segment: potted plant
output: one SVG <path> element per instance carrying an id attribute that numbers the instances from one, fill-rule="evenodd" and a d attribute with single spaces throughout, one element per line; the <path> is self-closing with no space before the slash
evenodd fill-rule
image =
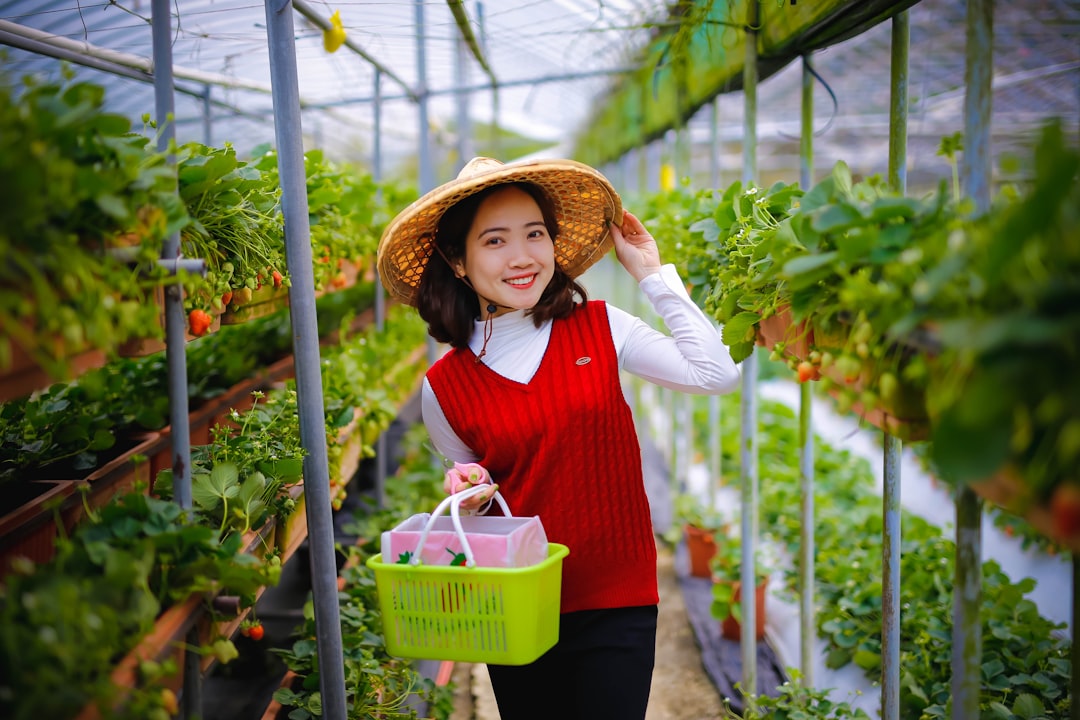
<path id="1" fill-rule="evenodd" d="M 712 591 L 713 600 L 710 607 L 711 614 L 721 622 L 721 635 L 728 639 L 737 640 L 741 639 L 742 595 L 742 554 L 741 537 L 734 533 L 716 533 L 716 551 L 709 565 L 713 582 Z M 756 553 L 755 562 L 755 637 L 759 640 L 764 637 L 765 621 L 765 600 L 769 575 L 769 569 Z"/>
<path id="2" fill-rule="evenodd" d="M 673 503 L 673 518 L 671 527 L 664 537 L 673 545 L 685 538 L 689 559 L 690 576 L 706 578 L 710 577 L 709 562 L 717 550 L 713 534 L 724 529 L 727 522 L 722 513 L 711 507 L 694 493 L 685 492 L 675 496 Z"/>

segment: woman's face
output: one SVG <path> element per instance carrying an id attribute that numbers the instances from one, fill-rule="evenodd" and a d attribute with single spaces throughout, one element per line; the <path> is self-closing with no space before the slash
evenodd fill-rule
<path id="1" fill-rule="evenodd" d="M 515 186 L 495 191 L 480 203 L 466 237 L 464 262 L 456 264 L 455 270 L 466 275 L 479 296 L 482 318 L 487 316 L 487 306 L 490 301 L 498 306 L 495 316 L 514 310 L 527 309 L 535 306 L 553 276 L 555 267 L 554 244 L 545 224 L 540 208 L 529 194 Z"/>

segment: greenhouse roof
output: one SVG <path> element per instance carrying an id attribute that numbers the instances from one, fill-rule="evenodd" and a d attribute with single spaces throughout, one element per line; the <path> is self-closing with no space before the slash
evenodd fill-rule
<path id="1" fill-rule="evenodd" d="M 416 155 L 419 131 L 416 97 L 428 90 L 429 126 L 437 163 L 456 162 L 460 99 L 465 97 L 476 146 L 487 152 L 485 127 L 496 116 L 502 127 L 537 141 L 520 147 L 501 146 L 504 158 L 543 147 L 601 165 L 637 144 L 663 137 L 668 128 L 688 117 L 692 134 L 700 140 L 711 114 L 698 111 L 719 93 L 723 137 L 736 140 L 741 131 L 741 54 L 721 52 L 739 38 L 746 0 L 729 0 L 678 4 L 631 0 L 535 0 L 388 2 L 297 0 L 292 2 L 305 141 L 343 158 L 369 159 L 377 120 L 387 165 Z M 759 137 L 765 161 L 790 154 L 798 123 L 799 54 L 809 49 L 822 82 L 815 99 L 823 158 L 833 146 L 851 151 L 854 135 L 863 137 L 866 152 L 886 157 L 890 57 L 888 16 L 911 8 L 910 100 L 914 135 L 940 136 L 961 129 L 964 76 L 964 0 L 763 1 L 762 80 L 759 105 Z M 265 6 L 257 0 L 172 0 L 172 24 L 178 139 L 234 144 L 240 152 L 274 140 Z M 125 72 L 144 81 L 74 64 L 77 77 L 107 86 L 108 107 L 138 120 L 155 108 L 148 67 L 129 68 L 151 57 L 150 0 L 0 0 L 0 56 L 9 79 L 31 74 L 56 79 L 64 55 Z M 995 8 L 995 133 L 1057 116 L 1075 126 L 1080 115 L 1080 0 L 998 1 Z M 698 42 L 710 27 L 717 31 L 691 57 L 691 101 L 664 96 L 663 75 L 678 61 L 679 32 L 696 23 Z M 331 53 L 324 45 L 324 29 L 337 12 L 348 42 Z M 626 110 L 627 87 L 638 104 L 649 111 Z M 381 111 L 374 112 L 377 74 Z"/>

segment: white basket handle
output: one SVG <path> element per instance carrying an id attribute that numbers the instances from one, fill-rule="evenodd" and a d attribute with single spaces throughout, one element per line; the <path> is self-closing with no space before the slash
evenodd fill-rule
<path id="1" fill-rule="evenodd" d="M 483 494 L 492 487 L 488 484 L 477 485 L 457 493 L 450 495 L 443 499 L 431 514 L 422 532 L 416 549 L 409 561 L 410 565 L 419 565 L 421 552 L 426 542 L 428 536 L 436 521 L 449 505 L 451 518 L 456 532 L 462 543 L 463 551 L 466 557 L 466 566 L 475 568 L 476 564 L 472 550 L 461 524 L 460 515 L 460 506 L 463 501 L 475 495 Z M 512 517 L 510 510 L 501 494 L 496 490 L 493 498 L 500 506 L 505 516 Z"/>

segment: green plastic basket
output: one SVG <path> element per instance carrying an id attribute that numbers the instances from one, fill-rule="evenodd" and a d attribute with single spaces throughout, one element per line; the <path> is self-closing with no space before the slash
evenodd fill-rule
<path id="1" fill-rule="evenodd" d="M 562 562 L 569 552 L 565 545 L 549 542 L 547 559 L 538 564 L 522 568 L 459 567 L 427 565 L 385 564 L 379 554 L 369 559 L 366 564 L 374 571 L 387 649 L 391 655 L 406 658 L 521 665 L 533 662 L 558 641 Z"/>

